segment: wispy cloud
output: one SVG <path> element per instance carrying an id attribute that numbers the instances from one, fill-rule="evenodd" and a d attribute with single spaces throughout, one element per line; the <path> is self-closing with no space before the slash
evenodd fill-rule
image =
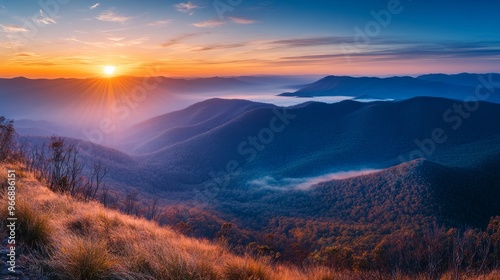
<path id="1" fill-rule="evenodd" d="M 6 14 L 7 12 L 7 10 L 5 6 L 1 5 L 0 6 L 0 14 Z"/>
<path id="2" fill-rule="evenodd" d="M 75 42 L 91 46 L 99 48 L 104 48 L 107 46 L 104 43 L 100 42 L 89 42 L 77 39 L 78 38 L 67 38 L 66 40 L 71 42 Z"/>
<path id="3" fill-rule="evenodd" d="M 166 19 L 164 20 L 159 20 L 152 22 L 148 23 L 147 26 L 152 26 L 156 27 L 165 26 L 171 23 L 171 20 L 170 19 Z"/>
<path id="4" fill-rule="evenodd" d="M 30 66 L 55 66 L 59 64 L 47 61 L 31 62 L 27 61 L 29 62 L 22 62 L 23 65 Z"/>
<path id="5" fill-rule="evenodd" d="M 111 37 L 106 39 L 116 42 L 122 41 L 126 38 L 124 37 Z"/>
<path id="6" fill-rule="evenodd" d="M 401 60 L 430 58 L 447 59 L 486 57 L 500 57 L 500 41 L 466 42 L 426 42 L 392 41 L 388 44 L 389 41 L 380 40 L 382 41 L 374 41 L 370 49 L 358 49 L 354 47 L 350 52 L 339 51 L 338 53 L 331 53 L 304 55 L 290 56 L 282 57 L 281 61 L 306 61 L 310 62 L 317 61 L 325 61 L 329 59 L 333 59 L 342 58 L 348 55 L 352 58 L 365 58 L 373 61 L 378 60 Z M 314 46 L 314 44 L 309 44 L 306 42 L 299 43 L 294 41 L 285 43 L 290 46 Z M 276 44 L 276 41 L 271 43 Z M 281 43 L 284 43 L 282 39 Z"/>
<path id="7" fill-rule="evenodd" d="M 18 42 L 10 41 L 12 42 L 0 42 L 0 48 L 12 49 L 16 49 L 21 46 L 23 45 Z"/>
<path id="8" fill-rule="evenodd" d="M 3 32 L 10 33 L 28 32 L 29 32 L 29 30 L 23 27 L 16 25 L 0 25 L 1 28 Z"/>
<path id="9" fill-rule="evenodd" d="M 210 20 L 202 22 L 195 23 L 191 24 L 196 27 L 203 28 L 208 28 L 213 27 L 220 26 L 225 24 L 226 23 L 220 20 L 214 19 L 215 20 Z"/>
<path id="10" fill-rule="evenodd" d="M 232 44 L 217 44 L 200 47 L 198 47 L 190 50 L 195 51 L 210 51 L 215 50 L 230 49 L 243 47 L 248 45 L 244 43 L 234 43 Z"/>
<path id="11" fill-rule="evenodd" d="M 190 1 L 189 1 L 185 3 L 179 3 L 175 5 L 177 11 L 186 13 L 190 15 L 194 14 L 194 10 L 197 9 L 201 8 L 201 6 Z"/>
<path id="12" fill-rule="evenodd" d="M 343 43 L 351 42 L 353 40 L 351 37 L 331 36 L 326 37 L 320 37 L 300 38 L 296 38 L 276 40 L 269 43 L 273 45 L 278 45 L 286 47 L 305 47 L 309 46 L 330 45 L 339 45 Z"/>
<path id="13" fill-rule="evenodd" d="M 126 27 L 124 28 L 112 29 L 106 30 L 102 30 L 99 32 L 104 33 L 109 33 L 122 31 L 127 30 L 136 29 L 136 27 Z"/>
<path id="14" fill-rule="evenodd" d="M 91 10 L 95 9 L 101 5 L 99 2 L 97 3 L 96 3 L 88 8 L 90 8 L 90 10 Z"/>
<path id="15" fill-rule="evenodd" d="M 315 185 L 323 182 L 327 182 L 333 180 L 342 180 L 351 178 L 370 174 L 382 171 L 381 169 L 362 169 L 364 170 L 347 171 L 331 173 L 315 177 L 301 178 L 290 178 L 276 179 L 270 176 L 266 176 L 258 179 L 253 180 L 249 182 L 250 184 L 258 187 L 263 189 L 282 190 L 308 190 Z"/>
<path id="16" fill-rule="evenodd" d="M 38 57 L 39 55 L 32 53 L 19 53 L 14 56 L 21 57 Z"/>
<path id="17" fill-rule="evenodd" d="M 124 23 L 130 19 L 130 17 L 120 15 L 111 10 L 107 10 L 103 12 L 97 17 L 96 18 L 101 21 L 112 22 L 117 22 Z"/>
<path id="18" fill-rule="evenodd" d="M 229 17 L 230 20 L 234 22 L 234 23 L 247 25 L 248 24 L 252 24 L 256 22 L 255 20 L 249 19 L 238 17 Z"/>
<path id="19" fill-rule="evenodd" d="M 169 40 L 161 45 L 163 47 L 168 47 L 176 45 L 182 43 L 184 40 L 195 37 L 201 35 L 198 33 L 185 33 L 187 34 L 182 34 Z"/>
<path id="20" fill-rule="evenodd" d="M 40 24 L 44 24 L 47 25 L 51 24 L 55 24 L 57 22 L 52 18 L 48 17 L 42 10 L 40 10 L 36 18 L 36 22 Z"/>
<path id="21" fill-rule="evenodd" d="M 113 45 L 120 47 L 124 47 L 140 45 L 144 44 L 147 41 L 149 41 L 149 37 L 141 37 L 139 38 L 127 40 L 123 40 L 116 43 Z"/>
<path id="22" fill-rule="evenodd" d="M 80 43 L 98 48 L 105 48 L 122 47 L 126 47 L 135 46 L 143 44 L 150 39 L 148 38 L 150 37 L 143 37 L 132 39 L 126 40 L 125 38 L 115 37 L 117 38 L 112 37 L 107 39 L 113 42 L 103 41 L 85 41 L 72 37 L 66 39 L 67 41 Z"/>

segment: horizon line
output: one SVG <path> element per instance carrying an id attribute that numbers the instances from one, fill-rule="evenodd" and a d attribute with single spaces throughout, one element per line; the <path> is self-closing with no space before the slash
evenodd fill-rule
<path id="1" fill-rule="evenodd" d="M 447 75 L 449 76 L 466 74 L 475 75 L 500 74 L 500 72 L 486 72 L 482 73 L 470 72 L 455 72 L 451 73 L 439 72 L 429 72 L 431 73 L 408 74 L 396 75 L 398 74 L 380 75 L 354 75 L 344 74 L 340 75 L 330 74 L 267 74 L 245 75 L 225 75 L 203 76 L 174 76 L 156 75 L 152 76 L 122 75 L 110 77 L 91 76 L 87 77 L 30 77 L 24 76 L 0 77 L 3 80 L 23 79 L 32 80 L 92 80 L 96 79 L 103 80 L 110 80 L 124 78 L 144 78 L 148 77 L 174 79 L 184 79 L 189 80 L 200 79 L 223 78 L 227 79 L 231 78 L 252 77 L 328 77 L 332 76 L 337 77 L 370 78 L 381 78 L 404 77 L 410 77 L 414 78 L 426 75 Z"/>

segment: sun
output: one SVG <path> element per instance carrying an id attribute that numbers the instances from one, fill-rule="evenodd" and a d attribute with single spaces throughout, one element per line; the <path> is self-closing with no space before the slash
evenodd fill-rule
<path id="1" fill-rule="evenodd" d="M 116 67 L 114 66 L 108 65 L 110 66 L 105 66 L 103 69 L 104 73 L 109 76 L 113 75 L 115 73 L 116 69 Z"/>

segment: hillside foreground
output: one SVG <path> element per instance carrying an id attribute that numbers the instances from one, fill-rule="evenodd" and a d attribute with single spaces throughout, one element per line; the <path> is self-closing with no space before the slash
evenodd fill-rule
<path id="1" fill-rule="evenodd" d="M 386 275 L 374 272 L 348 271 L 336 271 L 322 267 L 294 267 L 275 264 L 269 259 L 250 256 L 237 256 L 231 253 L 224 243 L 217 243 L 185 237 L 168 227 L 161 227 L 155 223 L 119 213 L 115 210 L 108 209 L 96 202 L 81 202 L 68 195 L 54 193 L 38 181 L 19 164 L 11 165 L 1 164 L 0 170 L 16 170 L 17 183 L 16 192 L 16 215 L 18 222 L 16 251 L 17 255 L 16 273 L 12 279 L 236 279 L 323 279 L 429 279 L 423 276 L 404 277 L 400 275 Z M 2 241 L 7 237 L 6 225 L 7 211 L 6 186 L 6 172 L 2 172 L 0 179 L 2 183 L 1 205 Z M 495 271 L 479 278 L 470 277 L 461 279 L 500 279 L 500 272 Z M 2 266 L 2 277 L 7 277 L 3 261 Z M 451 273 L 440 279 L 452 279 Z"/>

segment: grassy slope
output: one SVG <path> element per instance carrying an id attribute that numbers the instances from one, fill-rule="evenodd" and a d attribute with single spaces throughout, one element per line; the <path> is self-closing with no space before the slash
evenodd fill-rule
<path id="1" fill-rule="evenodd" d="M 249 256 L 237 256 L 231 253 L 222 245 L 185 237 L 170 229 L 145 220 L 125 215 L 113 210 L 107 209 L 95 202 L 85 203 L 78 201 L 71 197 L 54 193 L 23 171 L 21 166 L 12 166 L 0 165 L 0 182 L 5 182 L 5 169 L 16 169 L 18 177 L 17 202 L 16 213 L 19 223 L 18 239 L 22 244 L 18 249 L 25 279 L 239 279 L 376 279 L 377 275 L 358 272 L 333 272 L 323 268 L 313 268 L 301 269 L 270 264 L 268 260 L 253 258 Z M 2 191 L 0 206 L 1 212 L 2 228 L 5 228 L 6 208 L 6 197 Z M 499 274 L 492 274 L 489 279 L 498 279 Z"/>
<path id="2" fill-rule="evenodd" d="M 17 171 L 24 178 L 18 179 L 17 202 L 17 218 L 23 223 L 19 238 L 24 244 L 17 250 L 24 253 L 23 264 L 26 278 L 73 279 L 322 279 L 329 274 L 325 269 L 316 269 L 303 272 L 296 269 L 270 265 L 267 261 L 233 255 L 222 245 L 185 237 L 169 229 L 145 220 L 125 215 L 113 210 L 107 209 L 95 202 L 85 203 L 78 201 L 71 197 L 54 193 L 42 185 L 30 175 Z M 2 194 L 0 209 L 7 209 L 5 195 Z M 6 217 L 5 211 L 1 211 L 2 222 Z M 7 170 L 6 165 L 0 165 L 0 170 Z M 5 181 L 4 174 L 0 180 Z"/>

